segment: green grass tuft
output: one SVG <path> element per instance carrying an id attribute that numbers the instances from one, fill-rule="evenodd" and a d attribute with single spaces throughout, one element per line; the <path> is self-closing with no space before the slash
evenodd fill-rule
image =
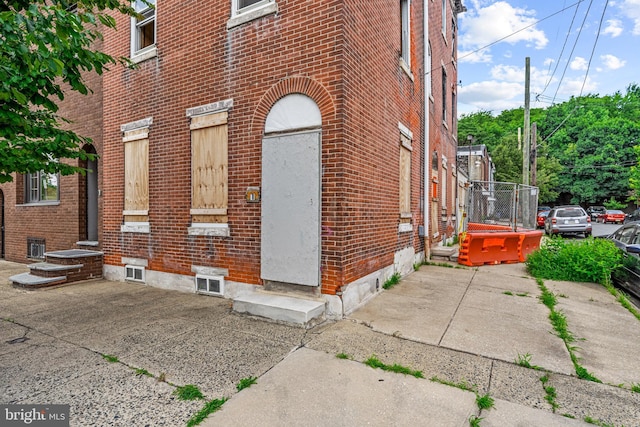
<path id="1" fill-rule="evenodd" d="M 401 277 L 399 273 L 395 272 L 383 285 L 383 288 L 388 290 L 400 282 Z"/>
<path id="2" fill-rule="evenodd" d="M 247 377 L 249 378 L 244 378 L 240 380 L 240 382 L 236 385 L 237 391 L 240 391 L 244 389 L 249 387 L 257 382 L 257 377 Z"/>
<path id="3" fill-rule="evenodd" d="M 469 423 L 470 427 L 480 427 L 480 422 L 484 419 L 482 418 L 477 417 L 479 416 L 472 415 L 469 419 Z"/>
<path id="4" fill-rule="evenodd" d="M 468 384 L 464 381 L 457 383 L 452 382 L 441 379 L 436 376 L 430 377 L 430 381 L 454 387 L 463 390 L 468 391 L 475 392 L 475 388 Z"/>
<path id="5" fill-rule="evenodd" d="M 204 399 L 204 396 L 197 386 L 190 384 L 186 384 L 188 385 L 180 386 L 176 387 L 176 390 L 174 390 L 173 394 L 177 395 L 178 399 L 187 401 L 200 399 Z"/>
<path id="6" fill-rule="evenodd" d="M 487 394 L 480 396 L 478 393 L 476 396 L 476 403 L 480 410 L 481 409 L 491 409 L 494 405 L 494 399 Z"/>
<path id="7" fill-rule="evenodd" d="M 340 359 L 351 359 L 351 356 L 345 353 L 341 352 L 341 353 L 336 354 L 336 357 Z"/>
<path id="8" fill-rule="evenodd" d="M 510 291 L 504 291 L 503 293 L 504 295 L 513 296 L 514 294 Z"/>
<path id="9" fill-rule="evenodd" d="M 640 384 L 632 384 L 631 387 L 631 391 L 636 393 L 640 393 Z"/>
<path id="10" fill-rule="evenodd" d="M 523 367 L 536 370 L 542 370 L 542 368 L 536 365 L 532 365 L 531 362 L 530 364 L 532 355 L 528 353 L 527 353 L 523 355 L 522 354 L 518 354 L 517 359 L 516 357 L 515 363 Z"/>
<path id="11" fill-rule="evenodd" d="M 105 354 L 102 354 L 103 359 L 111 363 L 115 363 L 119 362 L 119 360 L 117 356 Z"/>
<path id="12" fill-rule="evenodd" d="M 391 372 L 400 373 L 406 375 L 410 375 L 419 378 L 424 378 L 422 372 L 418 370 L 413 370 L 409 368 L 397 364 L 391 365 L 387 365 L 382 362 L 374 355 L 373 355 L 363 363 L 371 367 Z"/>
<path id="13" fill-rule="evenodd" d="M 136 375 L 141 376 L 153 377 L 153 376 L 150 372 L 145 369 L 141 368 L 136 368 L 135 371 Z"/>
<path id="14" fill-rule="evenodd" d="M 221 408 L 223 404 L 227 401 L 227 398 L 223 398 L 221 399 L 217 399 L 207 402 L 204 407 L 190 418 L 186 425 L 188 427 L 193 427 L 198 425 L 207 418 L 208 415 L 215 412 Z"/>

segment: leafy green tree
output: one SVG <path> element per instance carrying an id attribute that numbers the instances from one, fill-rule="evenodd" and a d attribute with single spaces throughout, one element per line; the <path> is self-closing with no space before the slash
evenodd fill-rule
<path id="1" fill-rule="evenodd" d="M 631 192 L 628 201 L 634 202 L 636 206 L 640 206 L 640 145 L 635 145 L 634 150 L 636 157 L 636 164 L 630 168 L 629 179 L 629 185 Z"/>
<path id="2" fill-rule="evenodd" d="M 58 115 L 58 103 L 63 100 L 66 91 L 75 91 L 85 95 L 90 91 L 83 76 L 90 71 L 101 74 L 109 65 L 130 63 L 124 58 L 115 58 L 97 49 L 101 38 L 101 28 L 115 29 L 116 21 L 110 14 L 114 11 L 134 16 L 135 12 L 128 1 L 112 0 L 80 0 L 75 2 L 64 0 L 9 0 L 0 3 L 0 153 L 0 182 L 12 181 L 11 172 L 23 173 L 40 171 L 67 174 L 83 171 L 78 167 L 72 165 L 71 159 L 89 159 L 94 157 L 80 149 L 91 140 L 68 129 L 69 120 Z"/>

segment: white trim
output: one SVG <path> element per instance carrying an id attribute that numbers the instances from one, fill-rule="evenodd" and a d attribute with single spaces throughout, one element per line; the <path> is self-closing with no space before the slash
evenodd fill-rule
<path id="1" fill-rule="evenodd" d="M 398 232 L 400 233 L 407 232 L 411 232 L 413 229 L 412 223 L 400 223 L 398 228 Z"/>
<path id="2" fill-rule="evenodd" d="M 238 10 L 237 5 L 237 0 L 232 0 L 232 17 L 227 22 L 227 31 L 235 27 L 251 21 L 278 12 L 278 7 L 275 0 L 264 0 L 264 2 L 258 3 L 255 5 L 250 6 L 241 10 Z"/>
<path id="3" fill-rule="evenodd" d="M 121 125 L 121 132 L 125 133 L 130 131 L 137 130 L 145 128 L 149 128 L 153 122 L 153 116 L 125 124 Z"/>
<path id="4" fill-rule="evenodd" d="M 413 140 L 413 134 L 408 127 L 404 125 L 400 122 L 398 122 L 398 127 L 401 133 L 403 134 L 410 139 Z"/>
<path id="5" fill-rule="evenodd" d="M 199 106 L 186 109 L 186 117 L 192 117 L 209 114 L 212 114 L 220 112 L 227 111 L 233 107 L 233 98 L 215 102 Z"/>
<path id="6" fill-rule="evenodd" d="M 123 210 L 122 215 L 123 216 L 147 216 L 148 214 L 148 210 Z"/>
<path id="7" fill-rule="evenodd" d="M 148 267 L 148 261 L 149 260 L 136 258 L 123 257 L 122 256 L 121 261 L 122 264 L 135 266 Z"/>
<path id="8" fill-rule="evenodd" d="M 226 237 L 230 237 L 230 231 L 228 223 L 193 223 L 187 230 L 189 236 L 203 236 Z"/>
<path id="9" fill-rule="evenodd" d="M 141 233 L 150 234 L 150 226 L 149 222 L 126 222 L 121 225 L 121 232 L 126 233 Z"/>

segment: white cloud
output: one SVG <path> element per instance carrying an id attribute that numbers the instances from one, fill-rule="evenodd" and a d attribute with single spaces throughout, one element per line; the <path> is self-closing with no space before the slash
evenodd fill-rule
<path id="1" fill-rule="evenodd" d="M 551 58 L 545 58 L 544 62 L 542 63 L 546 66 L 550 66 L 556 62 L 555 59 Z"/>
<path id="2" fill-rule="evenodd" d="M 487 63 L 492 62 L 493 58 L 491 54 L 486 50 L 477 51 L 477 52 L 472 51 L 468 51 L 458 50 L 458 62 L 475 63 Z"/>
<path id="3" fill-rule="evenodd" d="M 603 62 L 605 67 L 610 70 L 615 70 L 624 67 L 626 63 L 626 61 L 620 59 L 613 55 L 608 54 L 600 56 L 600 58 Z"/>
<path id="4" fill-rule="evenodd" d="M 603 31 L 603 34 L 608 35 L 612 35 L 610 36 L 614 38 L 619 36 L 622 34 L 623 30 L 622 22 L 620 20 L 616 19 L 606 20 L 607 25 Z"/>
<path id="5" fill-rule="evenodd" d="M 516 44 L 522 42 L 532 45 L 537 49 L 542 49 L 547 45 L 548 40 L 543 31 L 539 30 L 534 26 L 524 29 L 536 22 L 535 11 L 519 8 L 515 8 L 505 1 L 498 1 L 484 7 L 478 2 L 472 2 L 476 7 L 461 15 L 460 26 L 464 31 L 459 43 L 467 49 L 473 49 L 485 46 L 504 38 L 504 43 Z"/>
<path id="6" fill-rule="evenodd" d="M 474 83 L 460 87 L 458 91 L 458 98 L 460 103 L 459 110 L 460 113 L 468 112 L 476 110 L 493 111 L 498 112 L 507 109 L 517 108 L 523 105 L 523 85 L 518 83 L 502 82 L 493 80 Z"/>
<path id="7" fill-rule="evenodd" d="M 585 58 L 581 57 L 575 57 L 571 62 L 569 67 L 573 70 L 586 70 L 588 64 Z"/>
<path id="8" fill-rule="evenodd" d="M 632 33 L 634 35 L 640 35 L 640 0 L 623 0 L 619 5 L 620 10 L 626 17 L 634 22 L 634 27 Z"/>

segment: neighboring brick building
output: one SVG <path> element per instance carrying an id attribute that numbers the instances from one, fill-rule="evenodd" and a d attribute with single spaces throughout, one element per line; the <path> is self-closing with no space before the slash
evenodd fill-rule
<path id="1" fill-rule="evenodd" d="M 154 11 L 140 4 L 141 20 L 117 16 L 119 32 L 106 32 L 103 49 L 113 56 L 131 56 L 137 69 L 113 68 L 103 76 L 104 104 L 100 184 L 102 214 L 100 242 L 105 257 L 104 275 L 110 279 L 140 281 L 154 286 L 223 295 L 239 302 L 259 288 L 322 302 L 325 317 L 341 317 L 375 294 L 393 273 L 406 274 L 436 245 L 452 234 L 451 220 L 455 225 L 456 87 L 456 15 L 463 10 L 460 0 L 383 1 L 329 0 L 228 0 L 188 2 L 161 0 Z M 429 49 L 425 49 L 424 5 L 429 8 Z"/>

